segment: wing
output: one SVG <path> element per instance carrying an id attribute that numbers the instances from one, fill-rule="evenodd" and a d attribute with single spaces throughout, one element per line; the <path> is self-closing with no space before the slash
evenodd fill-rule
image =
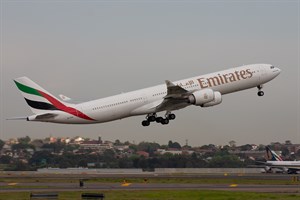
<path id="1" fill-rule="evenodd" d="M 293 173 L 295 174 L 299 172 L 300 171 L 300 167 L 288 167 L 288 173 L 294 174 Z"/>
<path id="2" fill-rule="evenodd" d="M 188 102 L 188 97 L 192 92 L 185 89 L 175 84 L 168 80 L 165 81 L 167 88 L 167 94 L 164 98 L 164 99 L 156 108 L 156 112 L 162 111 L 165 110 L 169 111 L 173 110 L 177 110 L 185 107 L 190 105 Z"/>

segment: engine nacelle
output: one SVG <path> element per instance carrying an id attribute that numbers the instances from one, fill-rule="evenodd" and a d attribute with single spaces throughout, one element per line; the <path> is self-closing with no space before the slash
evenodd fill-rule
<path id="1" fill-rule="evenodd" d="M 220 104 L 222 101 L 222 97 L 221 93 L 217 91 L 218 92 L 214 92 L 214 100 L 211 101 L 202 105 L 202 107 L 208 107 Z"/>
<path id="2" fill-rule="evenodd" d="M 264 168 L 266 173 L 272 173 L 272 168 L 268 166 L 264 166 L 266 167 Z"/>
<path id="3" fill-rule="evenodd" d="M 188 97 L 189 101 L 189 103 L 199 106 L 205 105 L 204 104 L 214 100 L 214 91 L 211 89 L 202 89 L 204 90 L 200 90 L 196 91 Z"/>

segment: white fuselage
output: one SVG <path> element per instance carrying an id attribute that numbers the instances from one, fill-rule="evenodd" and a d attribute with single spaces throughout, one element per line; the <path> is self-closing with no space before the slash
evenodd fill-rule
<path id="1" fill-rule="evenodd" d="M 267 161 L 266 164 L 267 166 L 280 167 L 299 167 L 300 169 L 300 161 Z"/>
<path id="2" fill-rule="evenodd" d="M 162 102 L 167 94 L 167 86 L 163 84 L 156 86 L 147 88 L 95 100 L 73 105 L 77 109 L 94 120 L 86 120 L 62 111 L 51 111 L 54 113 L 59 114 L 51 121 L 47 120 L 48 122 L 65 123 L 101 123 L 138 115 L 142 115 L 164 111 L 162 110 L 157 110 L 157 106 Z M 247 65 L 239 67 L 195 77 L 190 78 L 173 82 L 174 84 L 179 86 L 188 91 L 196 91 L 208 88 L 219 92 L 223 95 L 259 86 L 273 79 L 280 73 L 280 69 L 268 64 L 255 64 L 251 65 Z M 169 107 L 165 111 L 177 110 L 193 104 L 185 103 L 182 104 Z"/>

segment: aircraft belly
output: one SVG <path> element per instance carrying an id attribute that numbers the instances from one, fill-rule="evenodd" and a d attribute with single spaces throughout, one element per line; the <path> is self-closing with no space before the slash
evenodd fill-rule
<path id="1" fill-rule="evenodd" d="M 98 121 L 98 123 L 111 121 L 128 117 L 130 116 L 129 113 L 128 109 L 124 108 L 125 107 L 120 107 L 118 108 L 108 109 L 104 109 L 100 111 L 96 112 L 95 112 L 90 116 L 93 118 Z"/>

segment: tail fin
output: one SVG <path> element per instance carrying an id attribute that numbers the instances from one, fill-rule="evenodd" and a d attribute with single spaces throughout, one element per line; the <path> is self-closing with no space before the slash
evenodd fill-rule
<path id="1" fill-rule="evenodd" d="M 271 150 L 269 146 L 266 146 L 266 159 L 272 161 L 283 161 L 281 157 L 272 150 Z"/>
<path id="2" fill-rule="evenodd" d="M 27 103 L 34 114 L 40 114 L 50 110 L 58 110 L 62 107 L 66 107 L 63 103 L 48 92 L 37 84 L 28 78 L 26 77 L 21 77 L 14 80 L 14 81 L 16 85 L 21 92 Z"/>

